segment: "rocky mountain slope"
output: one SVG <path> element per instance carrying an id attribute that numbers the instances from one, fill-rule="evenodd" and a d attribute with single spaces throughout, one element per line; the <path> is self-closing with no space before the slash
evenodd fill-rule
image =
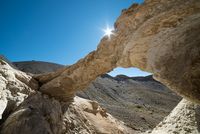
<path id="1" fill-rule="evenodd" d="M 83 91 L 77 93 L 77 95 L 87 99 L 94 100 L 100 103 L 100 105 L 106 108 L 108 112 L 117 118 L 125 122 L 129 126 L 136 130 L 140 130 L 142 131 L 154 128 L 164 117 L 168 115 L 171 110 L 177 105 L 181 98 L 160 83 L 152 79 L 152 76 L 143 77 L 142 79 L 132 78 L 127 77 L 126 79 L 121 79 L 122 76 L 112 77 L 108 75 L 104 75 L 99 77 L 93 82 L 92 82 L 88 88 Z"/>
<path id="2" fill-rule="evenodd" d="M 118 119 L 122 121 L 128 126 L 136 130 L 141 131 L 145 131 L 154 128 L 164 117 L 168 115 L 171 110 L 177 105 L 181 98 L 160 83 L 154 80 L 152 76 L 140 77 L 130 77 L 123 75 L 119 75 L 115 77 L 106 74 L 99 77 L 89 85 L 89 87 L 84 90 L 77 93 L 78 96 L 86 99 L 93 100 L 98 102 L 100 106 L 104 107 L 107 111 L 109 113 Z M 49 70 L 54 70 L 56 65 L 56 67 L 62 68 L 62 65 L 58 66 L 58 65 L 53 63 L 39 62 L 35 61 L 33 62 L 19 62 L 17 63 L 23 71 L 36 74 L 49 72 Z"/>

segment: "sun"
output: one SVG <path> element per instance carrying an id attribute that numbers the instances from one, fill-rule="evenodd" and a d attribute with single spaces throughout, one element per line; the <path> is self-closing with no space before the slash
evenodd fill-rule
<path id="1" fill-rule="evenodd" d="M 110 40 L 111 35 L 114 35 L 113 31 L 114 29 L 108 26 L 107 25 L 106 29 L 103 29 L 104 35 L 105 36 L 107 36 Z"/>

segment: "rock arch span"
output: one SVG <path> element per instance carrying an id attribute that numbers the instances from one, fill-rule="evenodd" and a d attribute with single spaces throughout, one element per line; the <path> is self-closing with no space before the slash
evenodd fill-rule
<path id="1" fill-rule="evenodd" d="M 147 0 L 141 5 L 133 4 L 130 8 L 123 10 L 120 16 L 115 23 L 115 35 L 112 35 L 111 39 L 103 37 L 98 46 L 96 51 L 91 52 L 84 58 L 79 60 L 78 62 L 59 71 L 47 74 L 43 74 L 35 77 L 41 84 L 40 91 L 41 91 L 54 97 L 64 101 L 71 99 L 76 91 L 83 89 L 88 86 L 90 82 L 100 75 L 108 72 L 117 67 L 137 67 L 145 71 L 153 73 L 153 77 L 167 86 L 180 95 L 192 101 L 200 104 L 200 27 L 200 0 Z"/>

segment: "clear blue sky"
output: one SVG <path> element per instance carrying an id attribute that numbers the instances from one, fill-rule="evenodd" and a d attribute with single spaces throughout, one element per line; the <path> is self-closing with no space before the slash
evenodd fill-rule
<path id="1" fill-rule="evenodd" d="M 19 61 L 34 60 L 54 62 L 56 63 L 68 65 L 72 64 L 89 53 L 90 51 L 95 50 L 101 38 L 104 34 L 101 29 L 106 27 L 106 23 L 112 26 L 117 18 L 120 14 L 122 9 L 127 8 L 134 2 L 141 3 L 143 0 L 0 0 L 0 53 L 2 54 L 12 61 Z M 147 74 L 133 69 L 126 70 L 122 69 L 116 69 L 112 75 L 123 73 L 131 76 L 134 75 L 145 75 Z"/>

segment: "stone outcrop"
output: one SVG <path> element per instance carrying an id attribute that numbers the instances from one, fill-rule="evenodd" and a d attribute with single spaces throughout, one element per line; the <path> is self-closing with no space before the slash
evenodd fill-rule
<path id="1" fill-rule="evenodd" d="M 3 114 L 3 118 L 1 121 L 5 118 L 17 107 L 30 95 L 35 92 L 38 88 L 39 87 L 37 81 L 36 81 L 30 76 L 29 76 L 22 72 L 14 69 L 7 63 L 4 60 L 0 59 L 0 116 L 1 118 Z"/>
<path id="2" fill-rule="evenodd" d="M 166 85 L 171 89 L 187 99 L 200 104 L 200 44 L 199 46 L 200 38 L 200 0 L 147 0 L 141 5 L 133 4 L 130 8 L 123 10 L 121 15 L 117 20 L 115 24 L 115 29 L 110 39 L 105 36 L 100 42 L 96 51 L 93 51 L 84 58 L 80 60 L 75 64 L 60 70 L 56 72 L 38 76 L 36 77 L 41 84 L 40 91 L 65 101 L 71 99 L 76 91 L 86 88 L 92 80 L 93 81 L 97 76 L 108 72 L 117 67 L 137 67 L 143 70 L 153 73 L 154 78 Z"/>
<path id="3" fill-rule="evenodd" d="M 62 130 L 62 111 L 60 103 L 58 101 L 51 99 L 48 98 L 48 96 L 42 96 L 41 94 L 37 93 L 30 96 L 25 100 L 23 102 L 19 107 L 12 112 L 3 124 L 1 132 L 3 134 L 61 134 Z"/>
<path id="4" fill-rule="evenodd" d="M 125 126 L 123 122 L 120 121 L 113 117 L 108 113 L 103 108 L 99 106 L 97 102 L 92 101 L 84 99 L 79 97 L 75 97 L 74 100 L 74 101 L 69 107 L 67 111 L 65 112 L 64 117 L 64 123 L 66 127 L 64 133 L 69 134 L 73 134 L 77 133 L 84 134 L 130 134 L 136 133 L 137 134 L 138 132 Z"/>
<path id="5" fill-rule="evenodd" d="M 160 123 L 158 125 L 156 128 L 155 127 L 151 133 L 152 134 L 199 134 L 200 132 L 200 107 L 184 99 L 183 99 L 165 119 Z"/>
<path id="6" fill-rule="evenodd" d="M 116 119 L 109 114 L 99 106 L 97 102 L 95 102 L 77 97 L 74 98 L 74 102 L 69 106 L 69 105 L 65 103 L 61 103 L 58 101 L 40 93 L 37 93 L 30 96 L 11 114 L 9 116 L 3 124 L 2 127 L 1 134 L 78 134 L 97 134 L 95 133 L 123 134 L 134 133 L 135 131 L 125 126 L 124 123 Z M 94 109 L 94 103 L 97 107 L 97 109 Z"/>

